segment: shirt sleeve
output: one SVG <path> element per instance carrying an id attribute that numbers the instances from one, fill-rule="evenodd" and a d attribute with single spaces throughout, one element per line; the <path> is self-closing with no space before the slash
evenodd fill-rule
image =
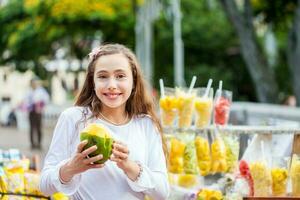
<path id="1" fill-rule="evenodd" d="M 137 181 L 133 181 L 127 177 L 127 181 L 132 190 L 136 192 L 142 192 L 152 198 L 158 200 L 167 199 L 168 195 L 169 195 L 170 189 L 168 181 L 168 177 L 166 165 L 166 161 L 163 150 L 161 138 L 159 134 L 156 130 L 152 124 L 151 128 L 150 133 L 145 135 L 150 135 L 150 141 L 148 145 L 148 161 L 147 165 L 145 164 L 140 164 L 143 169 L 141 175 Z"/>
<path id="2" fill-rule="evenodd" d="M 75 175 L 69 183 L 65 184 L 61 184 L 59 177 L 59 171 L 61 166 L 67 162 L 70 158 L 71 154 L 70 139 L 75 131 L 75 127 L 73 123 L 68 116 L 64 113 L 62 113 L 58 120 L 58 122 L 55 128 L 52 141 L 49 150 L 45 159 L 44 166 L 41 175 L 40 186 L 40 190 L 46 195 L 51 195 L 56 192 L 61 192 L 67 195 L 72 195 L 76 192 L 79 187 L 81 180 L 81 175 Z"/>

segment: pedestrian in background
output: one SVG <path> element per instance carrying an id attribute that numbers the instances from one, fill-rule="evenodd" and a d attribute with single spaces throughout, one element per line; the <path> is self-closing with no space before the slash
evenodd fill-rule
<path id="1" fill-rule="evenodd" d="M 30 126 L 30 135 L 31 149 L 40 149 L 41 147 L 42 135 L 42 119 L 43 111 L 45 106 L 49 101 L 49 95 L 45 88 L 42 87 L 40 79 L 36 77 L 32 79 L 31 78 L 30 85 L 31 88 L 27 95 L 25 100 L 25 104 L 28 111 L 29 122 Z"/>

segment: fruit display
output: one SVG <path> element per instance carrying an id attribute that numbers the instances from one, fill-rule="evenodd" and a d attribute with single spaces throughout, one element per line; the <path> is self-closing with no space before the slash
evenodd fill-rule
<path id="1" fill-rule="evenodd" d="M 166 96 L 161 98 L 160 98 L 159 102 L 161 113 L 161 117 L 162 125 L 165 127 L 169 127 L 173 126 L 176 118 L 177 112 L 177 98 L 174 96 Z"/>
<path id="2" fill-rule="evenodd" d="M 250 172 L 253 178 L 254 186 L 254 196 L 263 196 L 265 197 L 270 196 L 271 192 L 271 182 L 272 184 L 271 174 L 266 162 L 262 161 L 258 161 L 250 164 Z"/>
<path id="3" fill-rule="evenodd" d="M 287 169 L 283 168 L 274 168 L 271 170 L 272 184 L 272 192 L 273 196 L 282 196 L 286 195 L 287 183 L 288 177 L 288 173 Z"/>
<path id="4" fill-rule="evenodd" d="M 214 124 L 219 125 L 227 125 L 229 118 L 231 104 L 232 96 L 232 92 L 227 90 L 218 90 L 216 93 L 216 95 L 214 101 Z"/>
<path id="5" fill-rule="evenodd" d="M 211 159 L 210 148 L 209 143 L 207 138 L 201 136 L 197 136 L 195 139 L 195 144 L 197 159 L 198 163 L 198 167 L 201 175 L 204 176 L 208 175 L 210 173 L 211 165 Z"/>
<path id="6" fill-rule="evenodd" d="M 199 191 L 197 195 L 197 200 L 221 200 L 223 199 L 223 195 L 222 195 L 221 191 L 208 189 L 203 189 Z"/>
<path id="7" fill-rule="evenodd" d="M 219 83 L 219 88 L 213 100 L 213 88 L 211 93 L 207 88 L 189 88 L 189 93 L 184 89 L 174 89 L 173 95 L 167 95 L 160 99 L 159 103 L 161 111 L 161 116 L 164 129 L 168 144 L 168 163 L 169 181 L 173 187 L 182 192 L 193 191 L 193 200 L 220 199 L 228 199 L 232 200 L 246 198 L 250 199 L 269 198 L 283 198 L 291 196 L 300 196 L 300 160 L 299 156 L 294 156 L 289 172 L 286 167 L 276 166 L 268 166 L 267 161 L 271 161 L 275 156 L 284 157 L 281 155 L 269 155 L 269 151 L 264 151 L 264 140 L 260 140 L 261 147 L 254 145 L 253 137 L 248 137 L 253 140 L 247 144 L 254 148 L 244 149 L 247 142 L 240 135 L 262 134 L 279 132 L 279 130 L 270 128 L 261 127 L 240 126 L 228 125 L 229 117 L 232 101 L 232 92 L 227 90 L 223 90 Z M 225 185 L 230 175 L 232 178 L 232 185 Z M 288 190 L 289 180 L 291 180 L 291 191 Z M 266 147 L 268 148 L 275 143 L 267 143 Z M 183 197 L 191 197 L 189 194 Z M 284 130 L 282 132 L 291 133 Z M 239 161 L 239 156 L 243 159 Z M 195 190 L 200 191 L 195 194 Z M 240 152 L 245 154 L 239 155 Z"/>
<path id="8" fill-rule="evenodd" d="M 185 149 L 185 143 L 180 140 L 176 138 L 171 138 L 170 143 L 169 163 L 169 171 L 172 173 L 183 173 L 183 157 Z"/>
<path id="9" fill-rule="evenodd" d="M 201 98 L 197 97 L 195 101 L 195 109 L 196 117 L 195 126 L 198 128 L 202 128 L 207 126 L 210 125 L 212 109 L 213 104 L 213 100 L 209 98 Z"/>
<path id="10" fill-rule="evenodd" d="M 178 185 L 185 188 L 191 188 L 195 186 L 197 186 L 198 182 L 197 179 L 197 175 L 189 174 L 180 174 L 178 178 Z"/>
<path id="11" fill-rule="evenodd" d="M 245 160 L 241 160 L 239 163 L 239 174 L 237 178 L 241 178 L 245 180 L 248 188 L 244 188 L 247 186 L 245 186 L 242 188 L 241 188 L 236 189 L 241 191 L 238 191 L 238 192 L 244 195 L 250 196 L 250 197 L 254 196 L 254 182 L 251 174 L 249 165 L 248 164 Z M 246 189 L 248 189 L 248 191 L 246 192 L 242 191 Z"/>
<path id="12" fill-rule="evenodd" d="M 7 152 L 15 152 L 15 150 L 11 151 L 12 150 L 8 150 L 4 152 L 4 156 L 0 153 L 0 157 L 5 159 L 0 159 L 0 199 L 7 200 L 27 200 L 42 199 L 65 200 L 70 199 L 62 193 L 55 193 L 51 197 L 47 197 L 39 190 L 40 174 L 36 171 L 30 168 L 30 160 L 27 158 L 21 158 L 21 156 L 15 156 L 16 154 L 12 156 L 7 157 Z"/>
<path id="13" fill-rule="evenodd" d="M 192 124 L 193 115 L 194 109 L 194 101 L 196 96 L 193 92 L 190 94 L 187 93 L 179 89 L 177 91 L 176 97 L 177 95 L 177 100 L 178 118 L 178 127 L 181 128 L 189 128 Z"/>
<path id="14" fill-rule="evenodd" d="M 292 162 L 290 171 L 290 175 L 292 184 L 292 196 L 295 196 L 300 197 L 300 159 L 299 155 L 294 154 L 292 158 Z"/>
<path id="15" fill-rule="evenodd" d="M 193 141 L 188 141 L 186 144 L 183 157 L 183 163 L 184 173 L 187 174 L 198 174 L 197 165 L 197 159 L 196 154 L 194 141 L 192 140 Z"/>
<path id="16" fill-rule="evenodd" d="M 229 173 L 233 173 L 236 169 L 238 164 L 239 150 L 239 144 L 238 137 L 236 136 L 228 135 L 224 135 L 222 138 L 224 142 L 226 150 L 226 154 L 227 172 Z"/>
<path id="17" fill-rule="evenodd" d="M 85 128 L 81 131 L 80 138 L 81 141 L 86 140 L 89 142 L 84 146 L 84 150 L 92 146 L 96 145 L 97 147 L 96 151 L 93 152 L 88 155 L 91 157 L 96 156 L 102 153 L 103 157 L 101 160 L 94 162 L 97 164 L 102 164 L 108 160 L 111 155 L 112 151 L 113 138 L 112 137 L 108 130 L 104 125 L 100 124 L 99 124 L 94 123 L 90 124 Z"/>
<path id="18" fill-rule="evenodd" d="M 225 145 L 223 141 L 220 137 L 218 137 L 212 142 L 211 147 L 211 156 L 212 160 L 211 171 L 213 173 L 224 173 L 226 172 L 228 167 L 227 168 L 226 153 L 226 149 Z"/>

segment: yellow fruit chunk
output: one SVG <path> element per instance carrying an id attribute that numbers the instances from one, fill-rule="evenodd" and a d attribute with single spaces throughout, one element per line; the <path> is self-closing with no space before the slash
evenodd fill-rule
<path id="1" fill-rule="evenodd" d="M 181 174 L 183 175 L 179 175 L 178 181 L 178 185 L 182 187 L 189 188 L 193 187 L 197 185 L 197 177 L 196 175 L 188 174 Z"/>
<path id="2" fill-rule="evenodd" d="M 290 175 L 292 183 L 292 196 L 300 196 L 300 157 L 296 156 L 298 155 L 293 155 L 291 168 L 290 173 Z"/>
<path id="3" fill-rule="evenodd" d="M 257 196 L 268 196 L 270 195 L 271 185 L 271 176 L 270 171 L 267 166 L 265 162 L 255 162 L 251 164 L 250 165 L 250 171 L 253 179 L 254 185 L 254 195 Z"/>
<path id="4" fill-rule="evenodd" d="M 214 173 L 222 173 L 227 171 L 226 154 L 226 148 L 223 141 L 219 138 L 218 137 L 211 145 L 211 151 L 212 159 L 211 172 Z"/>
<path id="5" fill-rule="evenodd" d="M 53 199 L 54 200 L 68 200 L 69 198 L 65 195 L 62 193 L 54 193 L 52 197 Z"/>
<path id="6" fill-rule="evenodd" d="M 166 96 L 162 98 L 161 97 L 159 104 L 160 104 L 160 108 L 164 110 L 164 111 L 168 110 L 172 110 L 177 108 L 177 98 L 172 96 Z"/>
<path id="7" fill-rule="evenodd" d="M 223 196 L 221 192 L 217 190 L 202 189 L 197 195 L 197 199 L 204 200 L 222 200 L 223 198 Z"/>
<path id="8" fill-rule="evenodd" d="M 185 144 L 179 140 L 175 138 L 172 138 L 170 142 L 170 147 L 169 164 L 169 171 L 173 173 L 182 173 L 183 171 L 183 157 L 185 148 Z"/>
<path id="9" fill-rule="evenodd" d="M 212 99 L 206 98 L 196 98 L 195 103 L 196 118 L 196 122 L 195 123 L 197 128 L 202 128 L 209 125 L 211 120 L 212 106 Z"/>
<path id="10" fill-rule="evenodd" d="M 110 138 L 111 136 L 107 130 L 103 125 L 94 123 L 90 123 L 92 124 L 89 124 L 86 128 L 81 131 L 84 133 L 89 133 L 89 135 L 93 135 L 106 138 Z"/>
<path id="11" fill-rule="evenodd" d="M 287 169 L 281 168 L 274 168 L 271 170 L 272 182 L 272 192 L 274 196 L 282 196 L 286 194 L 287 183 L 288 173 Z"/>
<path id="12" fill-rule="evenodd" d="M 177 101 L 176 97 L 170 96 L 166 96 L 162 98 L 161 98 L 159 102 L 161 111 L 161 117 L 163 126 L 172 126 L 176 118 Z"/>
<path id="13" fill-rule="evenodd" d="M 191 126 L 193 114 L 194 108 L 194 102 L 195 96 L 193 95 L 189 95 L 185 96 L 181 95 L 178 98 L 178 124 L 179 128 L 186 128 Z"/>
<path id="14" fill-rule="evenodd" d="M 209 146 L 208 140 L 202 137 L 198 136 L 195 139 L 195 144 L 196 152 L 198 163 L 198 165 L 200 172 L 201 175 L 204 176 L 208 175 L 210 173 L 211 165 L 210 147 Z"/>

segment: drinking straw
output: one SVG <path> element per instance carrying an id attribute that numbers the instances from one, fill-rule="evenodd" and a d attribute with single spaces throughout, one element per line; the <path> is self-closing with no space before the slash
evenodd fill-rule
<path id="1" fill-rule="evenodd" d="M 219 81 L 219 89 L 218 87 L 219 96 L 221 96 L 222 86 L 223 82 L 221 81 L 223 80 Z"/>
<path id="2" fill-rule="evenodd" d="M 260 145 L 261 143 L 261 149 L 263 161 L 266 161 L 265 153 L 264 146 L 264 141 L 261 141 Z"/>
<path id="3" fill-rule="evenodd" d="M 190 86 L 188 92 L 188 94 L 191 94 L 192 90 L 194 87 L 197 77 L 195 76 L 193 76 Z"/>
<path id="4" fill-rule="evenodd" d="M 160 88 L 161 96 L 163 99 L 165 96 L 164 86 L 163 79 L 159 79 Z"/>
<path id="5" fill-rule="evenodd" d="M 212 79 L 209 79 L 205 92 L 204 97 L 205 99 L 208 95 L 213 81 Z"/>
<path id="6" fill-rule="evenodd" d="M 216 93 L 215 92 L 215 96 L 214 101 L 216 102 L 220 99 L 222 92 L 221 94 L 222 89 L 222 85 L 223 83 L 221 79 L 219 82 L 219 86 Z"/>

